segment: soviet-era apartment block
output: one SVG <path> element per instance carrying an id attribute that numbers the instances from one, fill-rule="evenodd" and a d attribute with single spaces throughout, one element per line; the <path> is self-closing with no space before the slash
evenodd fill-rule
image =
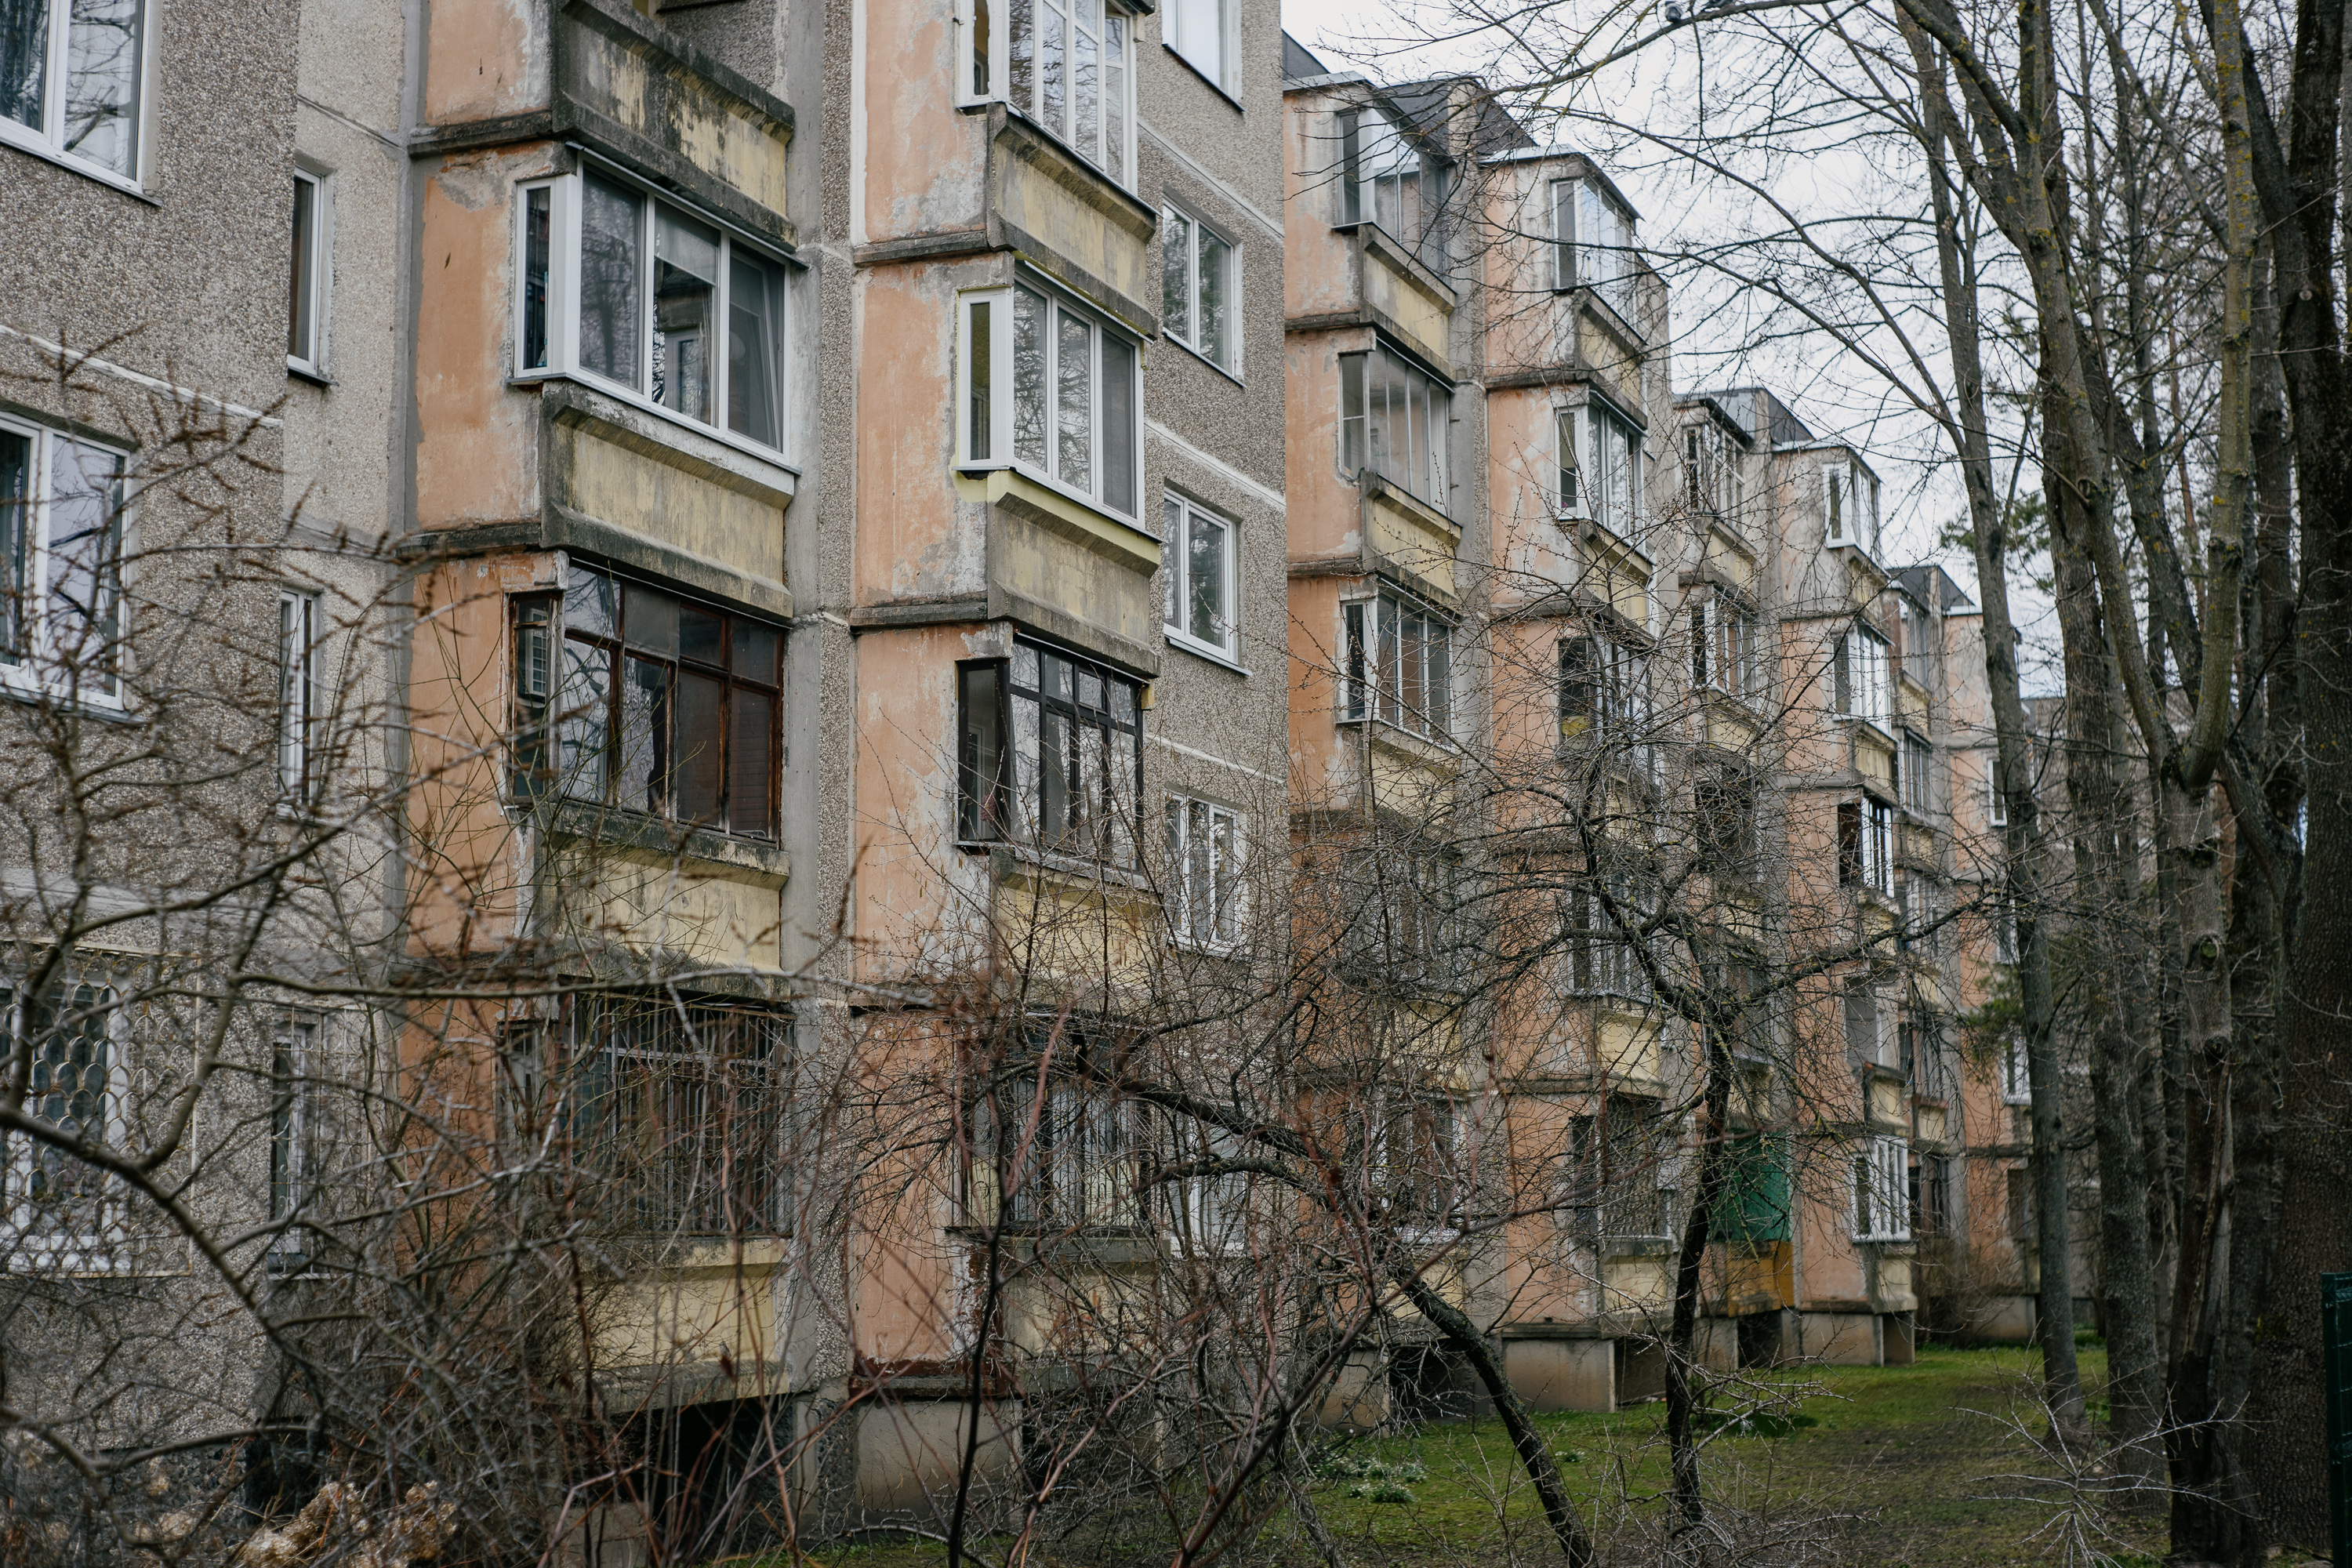
<path id="1" fill-rule="evenodd" d="M 307 1166 L 329 1154 L 299 1135 L 296 1091 L 360 1058 L 372 1026 L 351 995 L 358 956 L 383 937 L 383 834 L 366 808 L 383 775 L 384 532 L 394 291 L 369 236 L 399 188 L 396 28 L 350 48 L 333 69 L 300 49 L 293 26 L 228 29 L 139 0 L 14 6 L 0 22 L 0 199 L 10 215 L 0 247 L 0 771 L 9 827 L 0 834 L 0 1029 L 25 1110 L 49 1131 L 0 1138 L 0 1288 L 14 1406 L 88 1452 L 120 1452 L 250 1429 L 274 1398 L 249 1323 L 222 1322 L 217 1281 L 190 1268 L 189 1237 L 69 1146 L 83 1138 L 161 1162 L 186 1194 L 182 1222 L 227 1244 L 223 1261 L 258 1296 L 291 1268 Z M 213 1489 L 226 1447 L 197 1445 L 158 1463 L 144 1505 L 159 1514 Z M 18 1519 L 79 1551 L 108 1547 L 76 1534 L 79 1508 L 28 1484 L 11 1496 Z M 173 1100 L 201 1060 L 204 1141 L 159 1153 Z M 90 1345 L 135 1378 L 91 1376 Z M 339 229 L 332 215 L 347 195 L 360 212 Z"/>
<path id="2" fill-rule="evenodd" d="M 614 0 L 567 0 L 515 7 L 458 0 L 422 16 L 407 78 L 414 109 L 404 240 L 416 269 L 402 329 L 414 336 L 409 437 L 398 448 L 414 620 L 404 651 L 409 731 L 404 963 L 449 980 L 442 1004 L 408 1009 L 401 1056 L 420 1080 L 439 1074 L 466 1112 L 448 1125 L 449 1157 L 545 1167 L 534 1150 L 557 1151 L 562 1223 L 598 1236 L 609 1275 L 566 1353 L 596 1370 L 604 1415 L 648 1433 L 688 1426 L 795 1437 L 787 1364 L 809 1365 L 774 1283 L 794 1244 L 786 1087 L 795 1034 L 786 969 L 802 963 L 831 906 L 795 883 L 793 851 L 814 844 L 823 758 L 812 742 L 824 641 L 802 647 L 796 584 L 819 557 L 798 496 L 816 449 L 817 297 L 799 221 L 816 207 L 816 161 L 781 89 L 814 90 L 823 41 L 816 15 L 764 5 L 653 16 Z M 632 1501 L 672 1513 L 657 1476 L 591 1517 L 590 1534 L 632 1537 Z"/>
<path id="3" fill-rule="evenodd" d="M 1138 1128 L 1103 1080 L 1142 1026 L 1178 1010 L 1167 988 L 1249 972 L 1251 900 L 1282 868 L 1286 678 L 1279 42 L 1274 13 L 1230 3 L 1099 6 L 1091 0 L 883 0 L 850 41 L 855 151 L 846 171 L 849 284 L 839 375 L 854 395 L 855 421 L 826 439 L 850 546 L 840 596 L 853 641 L 854 740 L 835 760 L 853 779 L 851 912 L 862 984 L 937 1000 L 864 1025 L 866 1058 L 925 1081 L 953 1068 L 971 1096 L 967 1132 L 879 1166 L 856 1213 L 847 1304 L 861 1507 L 882 1517 L 921 1516 L 955 1487 L 965 1422 L 983 1423 L 978 1474 L 1001 1477 L 1054 1420 L 1033 1369 L 1026 1406 L 1000 1378 L 973 1409 L 965 1347 L 984 1258 L 998 1260 L 1009 1356 L 1053 1360 L 1050 1322 L 1093 1344 L 1090 1314 L 1153 1267 L 1165 1215 L 1135 1194 Z M 1034 1158 L 1015 1157 L 1019 1125 L 1042 1069 L 1052 1079 Z"/>

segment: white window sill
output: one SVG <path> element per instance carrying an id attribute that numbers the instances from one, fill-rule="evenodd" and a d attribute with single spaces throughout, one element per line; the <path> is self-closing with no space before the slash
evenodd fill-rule
<path id="1" fill-rule="evenodd" d="M 797 481 L 801 472 L 780 450 L 719 426 L 690 418 L 623 384 L 608 381 L 588 371 L 538 369 L 509 376 L 507 385 L 516 389 L 534 389 L 549 382 L 562 381 L 574 383 L 679 428 L 714 441 L 787 471 Z"/>
<path id="2" fill-rule="evenodd" d="M 1178 950 L 1204 956 L 1219 958 L 1233 958 L 1242 955 L 1244 950 L 1238 942 L 1202 942 L 1180 933 L 1171 933 L 1170 946 Z"/>
<path id="3" fill-rule="evenodd" d="M 136 180 L 58 150 L 45 138 L 13 121 L 0 120 L 0 142 L 89 179 L 112 187 L 146 204 L 161 206 L 161 203 Z"/>
<path id="4" fill-rule="evenodd" d="M 1251 670 L 1238 662 L 1228 653 L 1213 645 L 1196 638 L 1172 626 L 1163 626 L 1165 640 L 1171 646 L 1246 678 L 1252 674 Z"/>
<path id="5" fill-rule="evenodd" d="M 1182 339 L 1163 331 L 1163 338 L 1168 342 L 1234 383 L 1237 386 L 1246 386 L 1244 379 L 1238 372 L 1222 364 Z"/>
<path id="6" fill-rule="evenodd" d="M 958 838 L 957 849 L 977 855 L 1001 851 L 1018 862 L 1066 875 L 1097 880 L 1142 891 L 1154 890 L 1152 882 L 1140 871 L 1079 856 L 1042 849 L 1011 839 L 973 840 Z"/>
<path id="7" fill-rule="evenodd" d="M 335 384 L 332 378 L 314 363 L 289 355 L 287 361 L 288 374 L 324 389 L 332 387 Z"/>
<path id="8" fill-rule="evenodd" d="M 1371 716 L 1349 716 L 1342 714 L 1334 721 L 1339 727 L 1365 727 L 1377 739 L 1386 736 L 1402 737 L 1407 743 L 1434 748 L 1449 753 L 1456 749 L 1449 733 L 1442 735 L 1421 731 L 1388 720 Z"/>

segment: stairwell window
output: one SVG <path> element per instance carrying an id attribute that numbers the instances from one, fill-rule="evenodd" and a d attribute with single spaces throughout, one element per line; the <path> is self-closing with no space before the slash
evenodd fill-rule
<path id="1" fill-rule="evenodd" d="M 1366 470 L 1380 475 L 1443 513 L 1450 501 L 1446 453 L 1452 389 L 1397 353 L 1382 348 L 1340 355 L 1340 469 L 1352 483 Z"/>
<path id="2" fill-rule="evenodd" d="M 1129 14 L 1100 0 L 956 0 L 956 22 L 962 42 L 961 67 L 956 74 L 957 100 L 966 105 L 1003 100 L 1121 185 L 1134 184 L 1134 25 Z"/>
<path id="3" fill-rule="evenodd" d="M 297 1225 L 316 1196 L 320 1161 L 325 1152 L 320 1134 L 320 1025 L 315 1018 L 289 1018 L 274 1032 L 270 1056 L 269 1157 L 268 1218 L 279 1229 L 268 1258 L 273 1271 L 299 1269 L 307 1260 L 306 1238 Z"/>
<path id="4" fill-rule="evenodd" d="M 277 753 L 278 784 L 282 796 L 290 803 L 306 803 L 315 798 L 319 783 L 314 753 L 320 710 L 317 676 L 320 605 L 318 595 L 285 588 L 279 592 L 279 667 Z"/>
<path id="5" fill-rule="evenodd" d="M 1238 296 L 1238 247 L 1192 216 L 1171 207 L 1163 210 L 1161 229 L 1163 261 L 1163 330 L 1169 337 L 1232 375 L 1239 374 Z"/>
<path id="6" fill-rule="evenodd" d="M 1012 843 L 1129 868 L 1136 863 L 1141 731 L 1140 686 L 1131 679 L 1059 649 L 1022 641 L 1008 658 L 960 664 L 957 835 L 963 844 Z"/>
<path id="7" fill-rule="evenodd" d="M 775 625 L 573 563 L 566 595 L 517 600 L 513 633 L 514 689 L 518 712 L 513 752 L 516 792 L 521 799 L 557 795 L 748 837 L 773 838 L 778 814 L 779 714 L 783 632 Z"/>
<path id="8" fill-rule="evenodd" d="M 1240 938 L 1244 899 L 1242 818 L 1234 810 L 1211 802 L 1171 795 L 1165 804 L 1165 843 L 1171 887 L 1165 903 L 1179 942 L 1208 952 L 1231 948 Z"/>
<path id="9" fill-rule="evenodd" d="M 960 310 L 961 374 L 958 467 L 968 469 L 1011 467 L 1130 521 L 1138 517 L 1141 416 L 1139 356 L 1134 337 L 1058 294 L 1026 286 L 963 295 Z"/>
<path id="10" fill-rule="evenodd" d="M 143 104 L 148 82 L 150 16 L 142 0 L 19 0 L 0 14 L 0 139 L 86 167 L 118 184 L 130 184 L 142 178 Z"/>
<path id="11" fill-rule="evenodd" d="M 1340 711 L 1343 721 L 1377 721 L 1431 739 L 1444 740 L 1451 736 L 1452 624 L 1423 605 L 1393 590 L 1383 590 L 1375 597 L 1342 605 L 1343 642 Z"/>
<path id="12" fill-rule="evenodd" d="M 123 616 L 121 582 L 126 485 L 125 462 L 121 454 L 39 426 L 0 416 L 0 690 L 57 696 L 105 707 L 118 707 Z"/>
<path id="13" fill-rule="evenodd" d="M 328 268 L 328 184 L 322 176 L 299 168 L 292 176 L 293 203 L 290 234 L 288 368 L 315 377 L 323 376 Z"/>
<path id="14" fill-rule="evenodd" d="M 1853 1156 L 1852 1167 L 1853 1237 L 1858 1242 L 1904 1241 L 1911 1238 L 1908 1142 L 1900 1137 L 1875 1137 Z"/>
<path id="15" fill-rule="evenodd" d="M 777 451 L 784 442 L 786 277 L 783 264 L 745 237 L 654 196 L 647 189 L 601 165 L 587 172 L 521 187 L 518 206 L 515 353 L 517 376 L 574 375 L 629 401 Z"/>

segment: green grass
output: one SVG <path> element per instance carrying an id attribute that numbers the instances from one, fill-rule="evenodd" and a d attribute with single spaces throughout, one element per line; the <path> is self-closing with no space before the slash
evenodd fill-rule
<path id="1" fill-rule="evenodd" d="M 1835 1558 L 1901 1568 L 1950 1568 L 2062 1561 L 2059 1495 L 2032 1479 L 2053 1469 L 2002 1416 L 2007 1412 L 2030 1435 L 2046 1428 L 2030 1398 L 2036 1357 L 2025 1350 L 1929 1350 L 1911 1367 L 1807 1369 L 1747 1376 L 1717 1390 L 1702 1454 L 1703 1483 L 1710 1500 L 1766 1519 L 1834 1519 Z M 1352 1562 L 1371 1568 L 1408 1564 L 1541 1563 L 1552 1552 L 1539 1504 L 1497 1422 L 1433 1425 L 1417 1432 L 1328 1444 L 1318 1456 L 1314 1501 Z M 1538 1421 L 1580 1514 L 1602 1539 L 1631 1542 L 1661 1528 L 1668 1475 L 1662 1405 L 1653 1404 L 1617 1413 L 1539 1415 Z M 942 1558 L 936 1544 L 896 1542 L 815 1552 L 824 1568 L 926 1568 Z M 2127 1521 L 2098 1545 L 2120 1566 L 2161 1555 L 2161 1520 Z M 1231 1561 L 1317 1563 L 1292 1531 L 1276 1530 L 1262 1552 Z M 1090 1548 L 1049 1550 L 1045 1560 L 1060 1565 L 1101 1563 L 1116 1533 Z M 2080 1359 L 2095 1410 L 2105 1349 L 2086 1343 Z"/>

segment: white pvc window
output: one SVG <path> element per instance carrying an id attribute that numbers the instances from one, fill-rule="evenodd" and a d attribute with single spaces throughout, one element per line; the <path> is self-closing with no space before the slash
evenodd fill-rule
<path id="1" fill-rule="evenodd" d="M 1582 178 L 1550 181 L 1547 190 L 1551 242 L 1549 247 L 1553 288 L 1562 290 L 1580 287 L 1592 289 L 1627 325 L 1633 325 L 1633 282 L 1636 268 L 1633 219 L 1595 180 Z"/>
<path id="2" fill-rule="evenodd" d="M 1230 374 L 1239 374 L 1238 250 L 1233 243 L 1188 215 L 1171 208 L 1163 211 L 1163 330 L 1168 336 Z"/>
<path id="3" fill-rule="evenodd" d="M 319 712 L 317 669 L 320 601 L 314 594 L 282 589 L 279 595 L 278 692 L 277 736 L 277 765 L 279 786 L 285 799 L 304 803 L 315 797 L 319 783 L 314 754 Z"/>
<path id="4" fill-rule="evenodd" d="M 1856 1241 L 1899 1241 L 1910 1238 L 1907 1141 L 1898 1137 L 1875 1137 L 1854 1155 L 1853 1164 L 1853 1236 Z"/>
<path id="5" fill-rule="evenodd" d="M 1746 698 L 1758 689 L 1756 663 L 1757 616 L 1737 603 L 1717 595 L 1694 603 L 1688 609 L 1693 682 L 1697 687 Z"/>
<path id="6" fill-rule="evenodd" d="M 0 9 L 0 139 L 63 157 L 126 184 L 140 179 L 149 16 L 142 0 L 16 0 Z"/>
<path id="7" fill-rule="evenodd" d="M 1893 807 L 1869 795 L 1838 804 L 1838 853 L 1841 883 L 1864 887 L 1891 900 L 1895 891 Z"/>
<path id="8" fill-rule="evenodd" d="M 316 1195 L 319 1161 L 324 1152 L 320 1133 L 320 1026 L 312 1019 L 289 1020 L 273 1037 L 270 1060 L 269 1156 L 268 1217 L 273 1225 L 283 1227 L 268 1255 L 271 1267 L 281 1271 L 300 1268 L 306 1260 L 304 1237 L 294 1227 Z"/>
<path id="9" fill-rule="evenodd" d="M 1370 107 L 1343 112 L 1339 120 L 1342 181 L 1341 220 L 1344 224 L 1373 223 L 1434 268 L 1444 260 L 1439 243 L 1445 182 L 1444 161 L 1426 153 L 1383 110 Z"/>
<path id="10" fill-rule="evenodd" d="M 1885 731 L 1891 723 L 1888 646 L 1875 632 L 1858 626 L 1841 637 L 1833 647 L 1832 691 L 1836 717 L 1865 721 Z"/>
<path id="11" fill-rule="evenodd" d="M 1133 37 L 1131 18 L 1097 0 L 957 0 L 956 20 L 961 39 L 955 95 L 964 104 L 1003 100 L 1123 186 L 1135 184 Z"/>
<path id="12" fill-rule="evenodd" d="M 1167 590 L 1165 622 L 1169 639 L 1230 661 L 1238 658 L 1238 635 L 1235 528 L 1233 522 L 1172 493 L 1164 501 L 1165 535 L 1163 541 Z"/>
<path id="13" fill-rule="evenodd" d="M 2000 1092 L 2004 1103 L 2014 1105 L 2030 1104 L 2032 1096 L 2030 1070 L 2026 1044 L 2023 1039 L 2013 1037 L 2005 1042 L 1999 1066 Z"/>
<path id="14" fill-rule="evenodd" d="M 1211 951 L 1228 949 L 1240 940 L 1243 910 L 1242 817 L 1229 808 L 1199 799 L 1171 795 L 1166 803 L 1166 847 L 1171 885 L 1167 904 L 1172 928 L 1180 943 Z"/>
<path id="15" fill-rule="evenodd" d="M 1597 523 L 1622 536 L 1632 537 L 1638 531 L 1642 508 L 1642 436 L 1632 425 L 1603 407 L 1589 405 L 1583 412 L 1586 438 L 1584 471 L 1586 478 L 1585 514 Z"/>
<path id="16" fill-rule="evenodd" d="M 315 375 L 324 374 L 328 264 L 328 184 L 321 176 L 297 169 L 292 177 L 292 210 L 289 239 L 289 368 Z"/>
<path id="17" fill-rule="evenodd" d="M 963 296 L 959 317 L 961 359 L 957 441 L 960 468 L 1016 468 L 1108 511 L 1137 518 L 1141 425 L 1140 358 L 1136 339 L 1057 295 L 1019 286 Z"/>
<path id="18" fill-rule="evenodd" d="M 518 205 L 515 349 L 518 375 L 571 374 L 632 401 L 771 449 L 781 449 L 784 437 L 786 276 L 782 264 L 738 236 L 604 170 L 521 187 Z"/>
<path id="19" fill-rule="evenodd" d="M 1163 7 L 1162 40 L 1215 85 L 1231 93 L 1238 93 L 1238 47 L 1234 34 L 1237 6 L 1234 0 L 1167 0 Z"/>
<path id="20" fill-rule="evenodd" d="M 1979 753 L 1982 763 L 1981 784 L 1983 806 L 1987 825 L 1991 827 L 2007 827 L 2009 820 L 2007 797 L 2000 786 L 1997 752 L 1985 751 Z"/>
<path id="21" fill-rule="evenodd" d="M 38 426 L 0 418 L 0 689 L 45 693 L 118 707 L 123 616 L 121 578 L 126 479 L 122 455 Z"/>
<path id="22" fill-rule="evenodd" d="M 1744 485 L 1737 450 L 1719 426 L 1710 422 L 1685 426 L 1684 437 L 1685 486 L 1687 501 L 1696 510 L 1728 519 L 1737 518 L 1744 501 Z"/>
<path id="23" fill-rule="evenodd" d="M 1826 543 L 1858 547 L 1874 555 L 1878 547 L 1880 529 L 1879 481 L 1858 463 L 1843 461 L 1822 468 Z"/>
<path id="24" fill-rule="evenodd" d="M 1417 602 L 1385 589 L 1377 597 L 1347 603 L 1342 607 L 1344 643 L 1341 700 L 1342 721 L 1378 721 L 1440 741 L 1450 737 L 1451 691 L 1451 624 Z"/>

